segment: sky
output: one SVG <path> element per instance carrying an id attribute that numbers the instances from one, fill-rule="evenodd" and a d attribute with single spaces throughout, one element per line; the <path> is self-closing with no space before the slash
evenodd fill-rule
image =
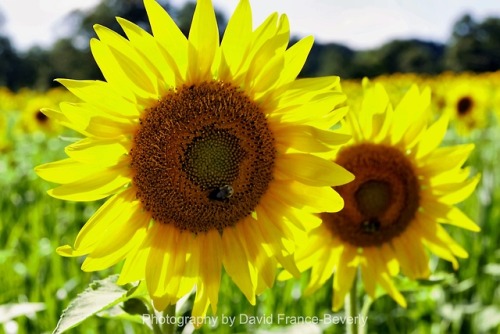
<path id="1" fill-rule="evenodd" d="M 254 23 L 259 24 L 272 12 L 286 13 L 289 17 L 292 33 L 296 36 L 314 35 L 317 42 L 332 42 L 341 43 L 355 49 L 366 49 L 378 47 L 385 42 L 397 38 L 418 38 L 445 43 L 450 36 L 453 23 L 465 13 L 470 13 L 477 21 L 489 16 L 500 16 L 500 0 L 305 0 L 251 0 Z M 64 17 L 73 9 L 86 9 L 96 5 L 100 0 L 0 0 L 0 11 L 3 15 L 4 21 L 0 28 L 0 32 L 9 36 L 17 48 L 24 50 L 34 45 L 48 46 L 57 38 L 65 35 Z M 215 6 L 229 17 L 236 6 L 238 0 L 213 0 Z M 173 5 L 181 5 L 188 0 L 170 0 Z"/>

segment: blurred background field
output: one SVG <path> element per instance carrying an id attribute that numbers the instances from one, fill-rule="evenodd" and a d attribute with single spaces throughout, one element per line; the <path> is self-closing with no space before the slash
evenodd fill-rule
<path id="1" fill-rule="evenodd" d="M 361 95 L 360 79 L 365 76 L 384 84 L 394 105 L 412 84 L 431 87 L 433 94 L 432 117 L 448 112 L 451 119 L 444 145 L 473 142 L 477 146 L 466 164 L 482 176 L 480 184 L 474 194 L 459 206 L 483 229 L 478 234 L 447 226 L 447 230 L 469 253 L 469 258 L 460 261 L 460 269 L 454 272 L 449 263 L 430 258 L 434 274 L 429 282 L 412 282 L 402 278 L 396 281 L 409 303 L 407 310 L 403 309 L 387 296 L 382 296 L 371 305 L 368 322 L 369 333 L 500 333 L 500 228 L 500 121 L 500 18 L 493 17 L 478 21 L 466 15 L 456 21 L 447 44 L 413 39 L 391 41 L 375 49 L 355 50 L 339 44 L 315 44 L 301 76 L 339 75 L 350 106 L 356 109 Z M 60 101 L 73 101 L 73 97 L 54 83 L 53 78 L 100 79 L 100 74 L 87 48 L 88 39 L 95 35 L 91 32 L 92 23 L 100 23 L 119 31 L 113 16 L 120 16 L 145 25 L 147 21 L 140 1 L 105 1 L 94 9 L 71 14 L 73 33 L 71 38 L 61 39 L 49 48 L 34 47 L 24 51 L 15 50 L 7 35 L 0 36 L 0 333 L 48 333 L 54 329 L 61 313 L 71 300 L 94 280 L 119 272 L 119 267 L 96 273 L 84 273 L 79 269 L 83 259 L 64 259 L 55 253 L 56 246 L 73 243 L 79 230 L 102 202 L 74 203 L 53 199 L 45 193 L 52 186 L 38 178 L 33 171 L 35 165 L 64 158 L 64 147 L 75 139 L 76 134 L 55 124 L 40 112 L 41 107 L 56 107 Z M 285 314 L 289 316 L 321 316 L 331 313 L 331 286 L 327 285 L 310 297 L 300 294 L 308 279 L 306 272 L 301 279 L 280 282 L 260 296 L 256 306 L 252 307 L 229 279 L 224 276 L 221 286 L 218 316 Z M 146 333 L 139 316 L 108 320 L 105 314 L 87 320 L 71 333 Z M 288 332 L 293 329 L 274 325 L 259 325 L 237 324 L 232 327 L 220 324 L 215 328 L 206 325 L 199 331 L 205 333 Z M 187 4 L 182 7 L 168 6 L 184 32 L 188 31 L 194 4 Z M 293 328 L 299 333 L 345 333 L 345 326 L 335 325 L 327 327 Z M 227 18 L 219 12 L 222 32 Z M 188 312 L 190 299 L 179 312 Z M 188 326 L 179 330 L 189 333 L 193 330 Z"/>

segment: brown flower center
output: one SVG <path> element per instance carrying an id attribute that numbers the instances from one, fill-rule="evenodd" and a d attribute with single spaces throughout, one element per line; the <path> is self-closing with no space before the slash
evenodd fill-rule
<path id="1" fill-rule="evenodd" d="M 358 247 L 377 246 L 389 241 L 403 232 L 412 221 L 419 207 L 420 197 L 420 186 L 411 163 L 404 154 L 397 149 L 388 146 L 365 143 L 345 148 L 340 152 L 336 162 L 357 176 L 353 182 L 334 188 L 345 200 L 345 207 L 339 213 L 322 213 L 323 220 L 334 234 L 338 235 L 342 240 Z"/>
<path id="2" fill-rule="evenodd" d="M 35 113 L 35 118 L 38 123 L 43 124 L 47 123 L 48 121 L 48 117 L 39 110 L 38 109 Z"/>
<path id="3" fill-rule="evenodd" d="M 457 111 L 459 116 L 464 116 L 468 114 L 472 109 L 473 105 L 473 101 L 469 96 L 465 96 L 465 97 L 460 98 L 457 103 Z"/>
<path id="4" fill-rule="evenodd" d="M 267 121 L 260 107 L 242 92 L 229 84 L 215 81 L 183 86 L 168 93 L 154 106 L 146 110 L 134 139 L 134 144 L 131 150 L 131 166 L 135 173 L 133 183 L 145 210 L 149 211 L 154 219 L 160 223 L 173 224 L 180 229 L 197 233 L 215 229 L 222 231 L 225 227 L 232 226 L 250 214 L 255 209 L 273 177 L 274 158 L 276 154 L 273 137 L 268 127 Z"/>

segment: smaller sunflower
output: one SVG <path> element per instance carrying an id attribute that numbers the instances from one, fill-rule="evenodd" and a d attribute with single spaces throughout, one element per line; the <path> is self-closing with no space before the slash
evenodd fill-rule
<path id="1" fill-rule="evenodd" d="M 26 133 L 42 132 L 48 135 L 55 135 L 60 133 L 63 131 L 63 127 L 54 120 L 45 115 L 40 109 L 57 106 L 61 101 L 70 101 L 75 100 L 70 93 L 61 89 L 52 89 L 45 93 L 39 93 L 31 91 L 25 91 L 20 94 L 20 98 L 24 101 L 21 107 L 21 114 L 19 126 L 19 131 Z"/>
<path id="2" fill-rule="evenodd" d="M 485 81 L 478 78 L 466 76 L 461 76 L 453 79 L 451 83 L 447 84 L 447 91 L 445 97 L 445 103 L 444 112 L 448 114 L 458 134 L 463 135 L 469 135 L 473 130 L 484 128 L 487 124 L 489 110 L 487 105 L 490 98 L 488 86 Z"/>
<path id="3" fill-rule="evenodd" d="M 310 237 L 296 252 L 297 267 L 302 271 L 312 268 L 311 277 L 306 293 L 310 293 L 323 286 L 327 279 L 335 273 L 333 281 L 333 310 L 339 310 L 359 268 L 361 269 L 362 279 L 367 293 L 374 299 L 377 285 L 381 286 L 396 302 L 405 307 L 406 301 L 391 279 L 401 272 L 411 279 L 424 279 L 430 276 L 427 250 L 452 263 L 454 268 L 459 268 L 456 257 L 467 258 L 467 252 L 455 242 L 441 224 L 451 224 L 473 231 L 479 231 L 479 227 L 454 205 L 469 197 L 477 185 L 479 177 L 469 178 L 470 170 L 462 167 L 474 146 L 472 144 L 438 148 L 447 130 L 448 121 L 445 114 L 429 127 L 427 110 L 430 103 L 430 90 L 420 91 L 415 85 L 410 88 L 394 111 L 384 88 L 379 84 L 371 85 L 364 80 L 364 97 L 360 109 L 351 111 L 347 116 L 346 124 L 353 136 L 352 140 L 339 151 L 334 161 L 353 173 L 356 178 L 353 182 L 333 188 L 345 199 L 345 207 L 337 213 L 321 213 L 322 224 L 310 232 Z M 287 279 L 289 273 L 283 272 L 280 278 Z"/>
<path id="4" fill-rule="evenodd" d="M 0 152 L 4 150 L 4 149 L 8 147 L 8 142 L 7 135 L 6 135 L 8 131 L 8 124 L 7 113 L 3 110 L 0 109 Z"/>
<path id="5" fill-rule="evenodd" d="M 0 87 L 0 110 L 1 112 L 5 112 L 12 111 L 17 109 L 17 102 L 16 95 L 9 89 L 5 87 Z"/>

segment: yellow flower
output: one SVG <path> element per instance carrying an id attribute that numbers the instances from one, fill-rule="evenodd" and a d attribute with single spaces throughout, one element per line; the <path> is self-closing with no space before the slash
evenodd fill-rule
<path id="1" fill-rule="evenodd" d="M 49 191 L 50 195 L 64 200 L 92 201 L 111 196 L 80 231 L 73 247 L 61 246 L 57 253 L 66 256 L 88 255 L 81 269 L 88 271 L 102 270 L 125 258 L 119 284 L 145 279 L 149 293 L 157 309 L 161 310 L 196 288 L 193 316 L 205 315 L 209 304 L 216 310 L 222 266 L 251 303 L 255 303 L 255 295 L 273 285 L 277 263 L 299 274 L 293 263 L 294 239 L 307 225 L 316 226 L 321 222 L 313 213 L 339 211 L 343 205 L 342 198 L 330 187 L 352 181 L 353 175 L 323 156 L 350 137 L 327 130 L 345 115 L 345 107 L 332 110 L 346 99 L 339 89 L 338 77 L 295 80 L 305 61 L 313 42 L 311 37 L 304 38 L 288 49 L 289 29 L 287 16 L 274 14 L 253 31 L 249 0 L 241 0 L 229 22 L 220 46 L 214 10 L 209 0 L 198 0 L 188 40 L 184 36 L 167 13 L 154 0 L 144 0 L 152 27 L 153 37 L 131 22 L 118 18 L 128 40 L 102 26 L 94 26 L 99 39 L 91 40 L 91 50 L 107 81 L 58 80 L 84 102 L 78 103 L 61 103 L 60 110 L 44 110 L 45 114 L 88 137 L 67 147 L 68 159 L 40 166 L 35 170 L 45 180 L 63 184 Z"/>
<path id="2" fill-rule="evenodd" d="M 460 135 L 468 135 L 474 130 L 484 128 L 487 124 L 489 108 L 490 94 L 489 86 L 486 80 L 482 78 L 463 75 L 454 78 L 444 84 L 446 88 L 445 103 L 444 112 L 448 114 L 452 123 Z"/>
<path id="3" fill-rule="evenodd" d="M 478 177 L 468 178 L 470 170 L 462 166 L 473 148 L 472 144 L 438 148 L 445 134 L 448 122 L 445 115 L 428 127 L 427 112 L 430 102 L 430 93 L 428 89 L 420 92 L 415 85 L 410 88 L 394 111 L 384 88 L 381 84 L 371 85 L 364 80 L 364 97 L 360 109 L 348 113 L 346 123 L 354 138 L 339 151 L 334 161 L 356 175 L 355 181 L 345 185 L 334 187 L 345 200 L 345 207 L 339 213 L 321 213 L 323 224 L 310 232 L 310 237 L 296 253 L 299 269 L 304 270 L 312 267 L 311 278 L 306 292 L 310 293 L 321 287 L 333 273 L 333 310 L 340 309 L 359 267 L 366 291 L 374 299 L 376 285 L 380 285 L 400 306 L 406 306 L 406 301 L 394 284 L 392 280 L 400 271 L 411 279 L 427 278 L 430 274 L 426 249 L 458 267 L 456 257 L 467 258 L 467 252 L 456 243 L 441 225 L 450 224 L 477 232 L 480 228 L 454 205 L 470 195 L 478 182 Z"/>
<path id="4" fill-rule="evenodd" d="M 49 134 L 53 134 L 61 132 L 62 128 L 57 122 L 47 117 L 41 110 L 42 108 L 56 105 L 63 100 L 61 95 L 61 99 L 55 99 L 56 95 L 52 93 L 39 94 L 31 91 L 28 95 L 25 91 L 22 95 L 26 98 L 23 106 L 19 125 L 21 131 L 28 133 L 33 133 L 39 131 Z"/>

